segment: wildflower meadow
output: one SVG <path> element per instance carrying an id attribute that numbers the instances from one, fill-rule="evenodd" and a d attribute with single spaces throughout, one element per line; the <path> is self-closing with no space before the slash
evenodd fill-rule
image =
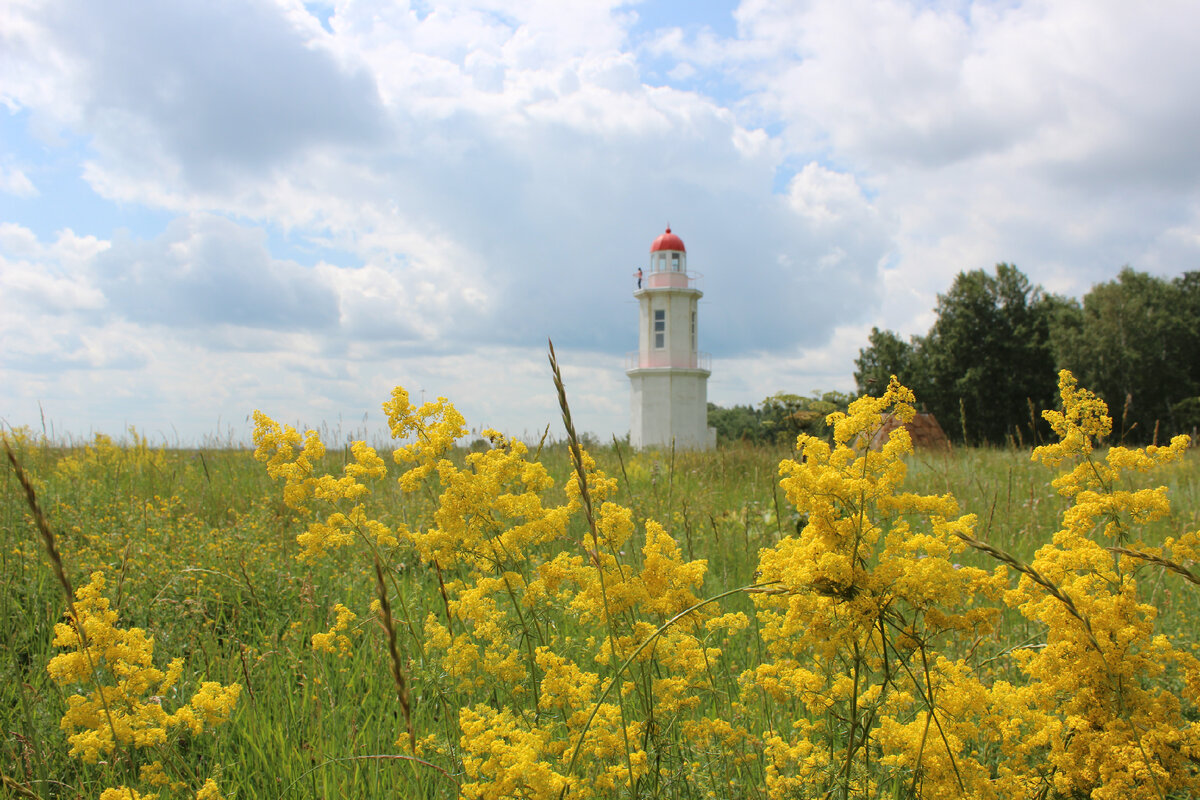
<path id="1" fill-rule="evenodd" d="M 889 416 L 910 419 L 917 399 L 894 379 L 881 398 L 863 397 L 828 418 L 825 436 L 803 434 L 790 446 L 726 444 L 714 452 L 633 451 L 619 443 L 582 447 L 552 353 L 564 427 L 527 443 L 486 429 L 467 447 L 469 424 L 445 398 L 416 406 L 400 387 L 382 404 L 394 440 L 385 447 L 280 425 L 267 409 L 254 413 L 254 449 L 164 450 L 137 433 L 64 446 L 24 429 L 5 433 L 6 465 L 0 484 L 0 796 L 122 799 L 376 797 L 580 800 L 591 798 L 1070 798 L 1166 800 L 1200 795 L 1200 458 L 1186 436 L 1135 450 L 1113 442 L 1109 410 L 1066 371 L 1059 376 L 1059 408 L 1044 415 L 1055 435 L 1034 447 L 916 451 L 901 427 L 876 451 L 865 445 Z"/>

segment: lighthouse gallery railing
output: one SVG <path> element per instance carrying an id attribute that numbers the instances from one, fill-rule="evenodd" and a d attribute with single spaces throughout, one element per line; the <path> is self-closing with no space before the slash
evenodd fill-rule
<path id="1" fill-rule="evenodd" d="M 690 357 L 672 358 L 665 353 L 659 353 L 653 352 L 645 356 L 636 351 L 626 353 L 626 369 L 659 368 L 672 368 L 703 369 L 711 372 L 711 355 L 706 352 L 693 353 Z"/>

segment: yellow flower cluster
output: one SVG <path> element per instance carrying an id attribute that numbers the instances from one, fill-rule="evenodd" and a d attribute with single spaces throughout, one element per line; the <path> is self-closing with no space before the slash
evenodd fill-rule
<path id="1" fill-rule="evenodd" d="M 54 646 L 67 649 L 50 660 L 47 670 L 58 685 L 79 687 L 68 698 L 68 709 L 61 722 L 71 746 L 71 754 L 91 763 L 110 755 L 116 747 L 150 748 L 163 744 L 173 729 L 186 729 L 195 734 L 228 719 L 240 693 L 240 685 L 204 682 L 189 702 L 168 713 L 163 703 L 182 676 L 183 659 L 173 659 L 165 672 L 153 666 L 153 640 L 138 628 L 123 629 L 103 592 L 106 583 L 102 572 L 92 574 L 90 583 L 77 591 L 74 608 L 80 617 L 55 625 Z"/>
<path id="2" fill-rule="evenodd" d="M 99 800 L 157 800 L 159 794 L 155 793 L 150 793 L 144 794 L 130 787 L 122 786 L 105 789 L 101 794 Z"/>
<path id="3" fill-rule="evenodd" d="M 157 800 L 159 793 L 142 793 L 131 787 L 119 786 L 120 787 L 105 789 L 101 794 L 99 800 Z M 225 800 L 221 793 L 215 781 L 208 778 L 205 783 L 195 794 L 195 800 Z"/>
<path id="4" fill-rule="evenodd" d="M 493 445 L 488 451 L 471 453 L 467 456 L 465 469 L 459 469 L 446 459 L 439 460 L 436 466 L 441 491 L 432 529 L 413 533 L 413 541 L 424 560 L 448 568 L 463 560 L 471 568 L 488 573 L 506 564 L 522 561 L 528 548 L 556 540 L 563 535 L 569 512 L 565 507 L 545 508 L 540 496 L 554 484 L 541 463 L 527 461 L 527 446 L 491 430 L 484 430 Z"/>
<path id="5" fill-rule="evenodd" d="M 1134 477 L 1181 458 L 1189 443 L 1187 437 L 1176 437 L 1169 446 L 1138 449 L 1110 447 L 1102 460 L 1096 456 L 1099 440 L 1112 429 L 1105 405 L 1064 370 L 1059 381 L 1063 410 L 1045 413 L 1060 441 L 1034 450 L 1033 458 L 1053 467 L 1066 469 L 1053 484 L 1071 503 L 1052 542 L 1039 549 L 1030 567 L 1059 591 L 1057 597 L 1027 573 L 1006 597 L 1007 603 L 1046 631 L 1045 647 L 1017 651 L 1016 660 L 1028 680 L 1019 687 L 997 683 L 993 702 L 1011 717 L 1002 743 L 1010 759 L 1003 784 L 1006 791 L 1117 800 L 1191 795 L 1200 790 L 1200 774 L 1195 765 L 1200 749 L 1200 723 L 1195 722 L 1196 682 L 1200 672 L 1197 661 L 1154 630 L 1157 610 L 1138 590 L 1138 572 L 1154 559 L 1195 558 L 1196 532 L 1157 546 L 1138 537 L 1138 525 L 1164 517 L 1170 510 L 1166 488 L 1132 488 Z M 1160 679 L 1169 668 L 1182 673 L 1186 688 L 1181 698 Z M 1192 705 L 1186 713 L 1181 699 Z"/>
<path id="6" fill-rule="evenodd" d="M 414 464 L 399 479 L 400 487 L 407 492 L 416 491 L 433 470 L 439 459 L 454 446 L 457 440 L 466 434 L 465 420 L 447 399 L 440 397 L 435 401 L 415 407 L 410 403 L 408 394 L 402 387 L 395 387 L 391 399 L 383 404 L 383 410 L 388 420 L 392 438 L 403 440 L 412 436 L 414 441 L 395 450 L 392 457 L 397 465 Z"/>
<path id="7" fill-rule="evenodd" d="M 960 515 L 954 498 L 901 492 L 912 442 L 904 427 L 897 427 L 879 450 L 866 447 L 889 414 L 907 422 L 913 415 L 913 394 L 893 380 L 883 397 L 859 399 L 827 420 L 833 429 L 833 444 L 803 433 L 797 441 L 798 458 L 780 463 L 781 484 L 789 499 L 808 519 L 802 531 L 759 553 L 763 591 L 756 595 L 761 636 L 772 658 L 742 676 L 744 703 L 798 703 L 805 713 L 790 729 L 763 733 L 769 759 L 767 781 L 772 796 L 822 796 L 837 789 L 853 795 L 876 793 L 880 780 L 900 786 L 919 773 L 926 796 L 986 796 L 987 767 L 972 756 L 968 744 L 975 730 L 964 711 L 986 695 L 966 662 L 941 657 L 938 644 L 954 637 L 978 637 L 988 635 L 999 613 L 976 599 L 998 598 L 1005 584 L 1003 574 L 960 565 L 951 560 L 966 547 L 956 534 L 969 534 L 976 519 Z"/>
<path id="8" fill-rule="evenodd" d="M 557 800 L 563 792 L 571 786 L 571 781 L 547 762 L 555 760 L 548 751 L 551 742 L 550 731 L 526 725 L 507 710 L 498 711 L 485 705 L 465 709 L 460 712 L 459 721 L 462 730 L 463 764 L 465 772 L 474 779 L 462 786 L 462 795 L 483 800 L 507 800 L 516 796 L 533 800 Z"/>
<path id="9" fill-rule="evenodd" d="M 541 465 L 525 461 L 526 447 L 492 433 L 493 449 L 468 457 L 468 471 L 440 464 L 437 471 L 444 487 L 434 519 L 440 524 L 424 542 L 437 540 L 443 551 L 417 542 L 427 557 L 457 565 L 460 577 L 448 584 L 450 624 L 462 632 L 452 636 L 448 627 L 431 616 L 426 626 L 432 648 L 443 651 L 443 666 L 463 690 L 476 690 L 481 698 L 496 691 L 496 677 L 509 704 L 499 708 L 480 702 L 460 713 L 461 747 L 466 754 L 462 766 L 482 796 L 505 796 L 516 787 L 534 797 L 562 792 L 576 758 L 596 790 L 613 791 L 646 775 L 646 750 L 629 743 L 643 740 L 644 723 L 626 718 L 619 703 L 600 701 L 601 674 L 583 664 L 600 664 L 615 670 L 612 653 L 623 659 L 652 634 L 657 625 L 636 620 L 676 613 L 696 599 L 689 589 L 703 579 L 704 563 L 680 564 L 678 547 L 655 523 L 647 522 L 646 564 L 640 575 L 619 561 L 617 553 L 635 531 L 631 511 L 605 501 L 596 523 L 601 552 L 567 538 L 567 519 L 581 508 L 578 491 L 568 490 L 568 506 L 544 508 L 537 496 L 552 486 Z M 586 628 L 586 637 L 548 630 L 540 622 L 555 607 L 568 609 Z M 669 678 L 646 682 L 648 704 L 669 698 Z M 531 694 L 538 708 L 551 715 L 537 724 L 515 712 Z M 546 767 L 496 772 L 497 764 L 527 765 L 532 753 L 540 753 Z M 613 483 L 594 469 L 589 478 L 602 498 Z M 688 650 L 664 645 L 662 652 L 683 657 Z M 605 620 L 617 620 L 616 636 L 609 636 Z M 671 713 L 662 703 L 658 712 Z"/>
<path id="10" fill-rule="evenodd" d="M 315 634 L 311 637 L 311 644 L 314 651 L 337 655 L 340 659 L 352 655 L 352 640 L 345 633 L 357 617 L 355 613 L 341 603 L 337 603 L 334 607 L 336 618 L 335 623 L 331 629 L 327 632 Z"/>
<path id="11" fill-rule="evenodd" d="M 326 552 L 351 544 L 359 536 L 373 547 L 394 547 L 403 531 L 393 529 L 379 520 L 367 515 L 362 499 L 371 494 L 371 487 L 365 482 L 386 476 L 386 465 L 373 448 L 360 441 L 352 442 L 351 449 L 352 461 L 346 464 L 341 477 L 317 474 L 317 465 L 325 455 L 325 447 L 316 431 L 306 431 L 303 437 L 291 426 L 280 426 L 261 412 L 254 411 L 255 458 L 265 463 L 270 476 L 284 481 L 284 501 L 290 507 L 307 515 L 317 514 L 317 508 L 329 513 L 310 522 L 306 531 L 296 538 L 303 548 L 299 558 L 315 563 Z"/>

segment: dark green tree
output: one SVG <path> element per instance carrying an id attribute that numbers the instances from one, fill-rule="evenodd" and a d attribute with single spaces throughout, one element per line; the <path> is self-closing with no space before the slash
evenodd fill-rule
<path id="1" fill-rule="evenodd" d="M 872 328 L 867 347 L 860 350 L 855 362 L 856 369 L 854 376 L 859 395 L 882 396 L 886 390 L 892 375 L 896 375 L 904 385 L 912 386 L 916 377 L 918 352 L 912 342 L 906 342 L 890 330 Z"/>
<path id="2" fill-rule="evenodd" d="M 1056 331 L 1056 344 L 1065 366 L 1073 371 L 1082 384 L 1094 391 L 1108 403 L 1114 422 L 1114 436 L 1122 440 L 1149 441 L 1157 434 L 1160 439 L 1187 427 L 1188 420 L 1175 418 L 1181 402 L 1200 393 L 1200 273 L 1191 272 L 1171 281 L 1125 267 L 1115 280 L 1094 286 L 1083 299 L 1082 312 L 1077 324 Z"/>
<path id="3" fill-rule="evenodd" d="M 1200 395 L 1200 271 L 1189 271 L 1174 279 L 1172 283 L 1177 295 L 1178 308 L 1177 315 L 1180 319 L 1178 365 L 1183 371 L 1184 390 L 1191 396 Z"/>
<path id="4" fill-rule="evenodd" d="M 1053 405 L 1056 387 L 1055 357 L 1051 341 L 1051 327 L 1057 317 L 1069 312 L 1070 302 L 1045 293 L 1014 266 L 1001 263 L 992 275 L 982 270 L 959 273 L 949 291 L 938 298 L 937 318 L 927 336 L 917 341 L 913 386 L 918 398 L 934 412 L 950 438 L 975 443 L 999 444 L 1029 435 L 1031 426 L 1040 426 L 1040 411 Z"/>

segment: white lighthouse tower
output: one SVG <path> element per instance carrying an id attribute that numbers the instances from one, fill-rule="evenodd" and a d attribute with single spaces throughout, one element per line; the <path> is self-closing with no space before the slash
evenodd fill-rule
<path id="1" fill-rule="evenodd" d="M 708 449 L 715 446 L 716 430 L 707 426 L 707 380 L 711 373 L 709 355 L 698 351 L 697 305 L 702 293 L 695 285 L 695 275 L 688 272 L 686 251 L 683 241 L 668 228 L 651 245 L 649 269 L 639 272 L 639 285 L 633 295 L 639 300 L 639 350 L 629 355 L 627 372 L 632 384 L 631 447 L 673 446 L 682 449 Z"/>

